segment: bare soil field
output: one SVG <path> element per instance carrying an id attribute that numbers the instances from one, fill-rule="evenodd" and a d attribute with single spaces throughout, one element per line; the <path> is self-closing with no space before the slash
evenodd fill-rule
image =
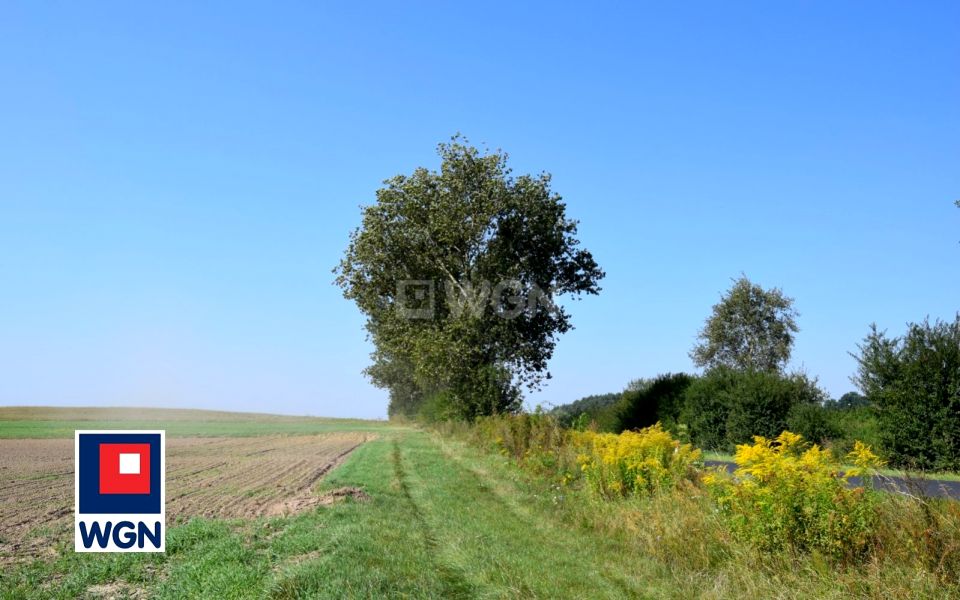
<path id="1" fill-rule="evenodd" d="M 339 490 L 325 497 L 314 493 L 315 484 L 358 446 L 373 436 L 363 432 L 333 432 L 314 435 L 239 437 L 192 437 L 167 439 L 167 521 L 169 527 L 195 516 L 226 518 L 272 516 L 296 512 L 331 501 L 336 495 L 356 495 L 362 492 Z M 74 501 L 73 439 L 0 439 L 0 563 L 54 553 L 56 544 L 72 534 Z"/>

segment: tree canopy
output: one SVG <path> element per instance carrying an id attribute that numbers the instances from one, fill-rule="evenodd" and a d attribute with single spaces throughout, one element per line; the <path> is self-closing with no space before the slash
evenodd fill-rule
<path id="1" fill-rule="evenodd" d="M 916 467 L 954 470 L 960 467 L 960 312 L 950 321 L 910 323 L 904 336 L 890 337 L 874 325 L 854 356 L 858 363 L 858 373 L 853 379 L 876 410 L 882 444 L 892 463 Z"/>
<path id="2" fill-rule="evenodd" d="M 795 333 L 799 331 L 796 321 L 798 314 L 793 307 L 793 299 L 785 296 L 779 288 L 766 290 L 742 275 L 714 307 L 711 315 L 698 335 L 698 342 L 689 354 L 697 366 L 706 368 L 725 367 L 740 370 L 770 371 L 781 372 L 790 358 Z"/>
<path id="3" fill-rule="evenodd" d="M 362 225 L 352 233 L 349 245 L 336 271 L 336 283 L 367 317 L 366 329 L 376 348 L 373 365 L 367 371 L 374 383 L 391 389 L 391 401 L 402 398 L 405 412 L 428 395 L 443 392 L 461 416 L 470 417 L 518 408 L 521 388 L 535 389 L 549 374 L 547 367 L 559 335 L 572 328 L 570 313 L 552 300 L 558 295 L 598 294 L 603 272 L 577 238 L 577 222 L 567 217 L 565 202 L 551 190 L 549 174 L 514 176 L 507 165 L 507 155 L 501 151 L 483 153 L 458 136 L 437 148 L 442 162 L 439 172 L 420 167 L 411 174 L 392 177 L 376 193 L 376 203 L 363 208 Z"/>

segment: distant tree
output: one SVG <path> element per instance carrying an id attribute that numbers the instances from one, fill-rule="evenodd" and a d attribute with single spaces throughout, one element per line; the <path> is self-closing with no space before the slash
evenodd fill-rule
<path id="1" fill-rule="evenodd" d="M 605 413 L 622 398 L 619 392 L 586 396 L 571 403 L 558 406 L 552 409 L 549 413 L 557 418 L 562 426 L 569 427 L 579 418 L 583 415 L 588 423 L 591 421 L 598 422 L 605 419 Z"/>
<path id="2" fill-rule="evenodd" d="M 853 356 L 858 361 L 858 372 L 852 379 L 866 396 L 876 411 L 881 446 L 892 463 L 908 466 L 951 470 L 960 468 L 960 312 L 953 321 L 911 323 L 903 337 L 889 337 L 874 325 Z"/>
<path id="3" fill-rule="evenodd" d="M 647 389 L 653 382 L 653 380 L 646 378 L 638 378 L 630 381 L 625 388 L 624 392 L 632 392 L 641 391 Z"/>
<path id="4" fill-rule="evenodd" d="M 551 301 L 557 295 L 597 294 L 604 273 L 576 237 L 578 223 L 568 217 L 563 199 L 551 190 L 549 174 L 512 176 L 504 152 L 483 153 L 457 137 L 438 148 L 442 162 L 439 172 L 421 168 L 388 180 L 376 194 L 376 203 L 363 209 L 362 227 L 354 231 L 335 275 L 345 297 L 354 301 L 367 318 L 366 328 L 377 350 L 372 373 L 393 390 L 393 377 L 380 377 L 378 360 L 409 370 L 402 380 L 425 387 L 421 399 L 443 390 L 442 405 L 466 418 L 519 409 L 521 386 L 535 389 L 549 374 L 547 367 L 558 336 L 572 328 L 569 312 Z"/>
<path id="5" fill-rule="evenodd" d="M 789 360 L 794 340 L 794 334 L 799 330 L 795 320 L 798 314 L 793 307 L 793 299 L 785 296 L 779 288 L 766 290 L 741 275 L 730 289 L 712 309 L 712 313 L 699 333 L 697 342 L 690 354 L 696 366 L 708 368 L 724 367 L 741 370 L 780 372 Z"/>
<path id="6" fill-rule="evenodd" d="M 840 399 L 834 402 L 832 408 L 836 408 L 842 410 L 849 410 L 869 406 L 869 400 L 861 394 L 855 391 L 845 393 Z"/>

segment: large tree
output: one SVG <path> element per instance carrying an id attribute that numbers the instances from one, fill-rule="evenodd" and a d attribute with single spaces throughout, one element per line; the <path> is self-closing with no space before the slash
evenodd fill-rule
<path id="1" fill-rule="evenodd" d="M 520 387 L 535 389 L 549 374 L 547 367 L 558 336 L 572 328 L 569 312 L 552 301 L 558 295 L 597 294 L 603 271 L 576 238 L 577 222 L 568 218 L 562 198 L 551 190 L 549 174 L 514 176 L 507 166 L 507 155 L 499 151 L 483 153 L 456 136 L 450 143 L 439 145 L 440 171 L 417 168 L 412 174 L 393 177 L 376 194 L 376 203 L 363 208 L 362 226 L 353 232 L 344 257 L 335 271 L 337 284 L 368 318 L 366 327 L 376 347 L 374 366 L 368 371 L 374 381 L 394 391 L 392 381 L 414 382 L 425 394 L 442 393 L 462 416 L 470 417 L 518 408 Z"/>
<path id="2" fill-rule="evenodd" d="M 697 366 L 707 368 L 724 367 L 741 370 L 781 372 L 790 358 L 795 333 L 799 330 L 796 323 L 797 313 L 793 307 L 793 299 L 786 296 L 778 287 L 767 290 L 752 282 L 745 276 L 741 276 L 730 289 L 712 309 L 712 313 L 699 333 L 698 341 L 689 355 Z"/>

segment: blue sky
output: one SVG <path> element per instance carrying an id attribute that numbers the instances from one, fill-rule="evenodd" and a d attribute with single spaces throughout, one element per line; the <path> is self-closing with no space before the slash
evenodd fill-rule
<path id="1" fill-rule="evenodd" d="M 421 165 L 436 167 L 435 144 L 460 131 L 472 141 L 508 150 L 515 171 L 551 172 L 586 245 L 608 273 L 602 294 L 573 305 L 576 329 L 561 339 L 552 363 L 553 381 L 528 402 L 562 403 L 590 393 L 617 391 L 630 379 L 693 368 L 687 353 L 711 306 L 739 273 L 792 295 L 801 314 L 792 367 L 805 369 L 835 396 L 849 390 L 854 361 L 848 356 L 873 322 L 896 333 L 910 320 L 953 317 L 960 304 L 960 110 L 960 2 L 821 2 L 560 4 L 454 4 L 176 3 L 136 7 L 121 3 L 3 3 L 0 20 L 0 404 L 160 405 L 367 417 L 385 416 L 386 395 L 362 379 L 368 353 L 359 312 L 331 284 L 333 267 L 381 180 Z"/>

